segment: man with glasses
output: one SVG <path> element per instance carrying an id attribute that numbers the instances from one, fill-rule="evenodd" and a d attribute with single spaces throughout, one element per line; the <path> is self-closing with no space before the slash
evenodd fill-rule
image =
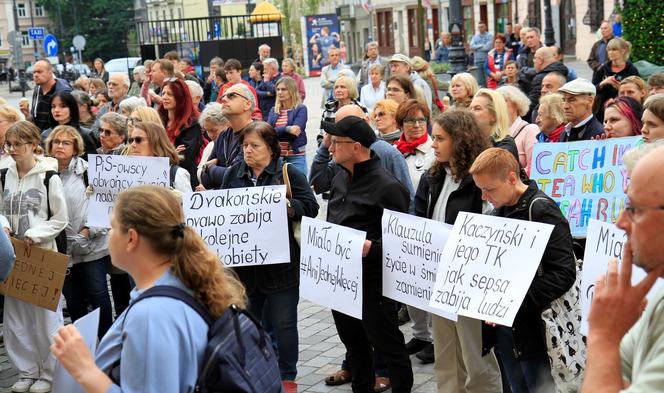
<path id="1" fill-rule="evenodd" d="M 664 289 L 646 301 L 646 296 L 658 278 L 664 276 L 664 254 L 661 247 L 664 242 L 664 174 L 661 169 L 664 165 L 664 148 L 659 146 L 639 159 L 631 173 L 627 194 L 630 204 L 620 215 L 616 225 L 627 233 L 627 239 L 622 250 L 622 263 L 619 269 L 616 259 L 609 262 L 607 274 L 599 277 L 596 282 L 589 317 L 588 352 L 582 393 L 609 392 L 652 392 L 661 391 L 664 384 L 664 306 Z M 632 286 L 632 263 L 649 273 L 642 281 Z"/>
<path id="2" fill-rule="evenodd" d="M 120 113 L 120 107 L 119 109 L 120 102 L 126 98 L 130 87 L 130 82 L 127 74 L 121 73 L 110 75 L 107 85 L 108 94 L 111 99 L 111 101 L 101 109 L 97 115 L 97 118 L 91 129 L 93 135 L 96 140 L 97 145 L 99 145 L 98 133 L 100 128 L 100 118 L 107 113 Z"/>
<path id="3" fill-rule="evenodd" d="M 576 260 L 573 250 L 573 242 L 568 222 L 555 202 L 538 188 L 535 181 L 529 179 L 525 184 L 520 177 L 520 165 L 514 155 L 503 148 L 490 148 L 481 153 L 475 160 L 469 171 L 475 183 L 482 193 L 482 199 L 491 203 L 494 208 L 491 215 L 513 219 L 546 223 L 554 226 L 540 262 L 540 268 L 533 279 L 511 327 L 492 324 L 486 324 L 483 329 L 481 348 L 483 354 L 488 352 L 493 348 L 502 366 L 502 371 L 513 392 L 555 392 L 547 350 L 547 346 L 542 329 L 542 311 L 548 307 L 550 303 L 567 292 L 575 282 L 576 274 Z"/>
<path id="4" fill-rule="evenodd" d="M 224 70 L 228 82 L 219 88 L 219 94 L 216 102 L 222 104 L 222 98 L 229 87 L 238 84 L 243 84 L 248 87 L 254 98 L 255 102 L 259 103 L 259 100 L 255 90 L 248 82 L 242 79 L 242 66 L 240 61 L 230 57 L 224 64 Z M 252 120 L 262 120 L 263 118 L 261 111 L 258 105 L 257 105 L 252 114 Z"/>
<path id="5" fill-rule="evenodd" d="M 336 311 L 332 312 L 339 337 L 346 347 L 348 364 L 352 377 L 352 390 L 358 392 L 370 392 L 374 390 L 375 377 L 372 348 L 381 353 L 385 358 L 389 372 L 393 393 L 410 392 L 413 384 L 413 375 L 410 359 L 406 350 L 403 335 L 397 325 L 396 305 L 393 301 L 382 296 L 382 264 L 381 223 L 383 208 L 406 213 L 409 203 L 408 190 L 390 173 L 380 166 L 380 159 L 369 149 L 376 140 L 375 132 L 364 119 L 356 116 L 348 116 L 334 123 L 323 122 L 323 128 L 330 136 L 330 151 L 337 165 L 344 169 L 336 172 L 331 184 L 327 218 L 329 222 L 367 232 L 362 254 L 363 296 L 363 314 L 360 320 Z"/>
<path id="6" fill-rule="evenodd" d="M 593 102 L 596 94 L 596 89 L 594 85 L 587 80 L 582 78 L 578 78 L 563 85 L 558 91 L 563 97 L 563 107 L 565 119 L 568 123 L 561 134 L 559 142 L 568 142 L 584 140 L 589 140 L 596 136 L 603 134 L 603 126 L 592 113 Z"/>
<path id="7" fill-rule="evenodd" d="M 229 128 L 222 132 L 214 143 L 214 147 L 206 163 L 201 168 L 201 178 L 203 186 L 207 189 L 218 189 L 221 185 L 226 169 L 236 162 L 240 161 L 242 158 L 241 146 L 239 141 L 241 132 L 246 126 L 252 122 L 252 115 L 257 105 L 254 96 L 246 85 L 239 83 L 228 88 L 221 97 L 222 113 L 228 121 Z"/>

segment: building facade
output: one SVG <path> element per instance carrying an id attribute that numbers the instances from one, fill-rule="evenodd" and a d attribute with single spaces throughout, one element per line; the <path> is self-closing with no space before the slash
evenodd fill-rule
<path id="1" fill-rule="evenodd" d="M 0 64 L 7 66 L 11 65 L 15 66 L 12 54 L 12 46 L 8 39 L 8 33 L 11 31 L 21 31 L 21 40 L 22 61 L 26 64 L 33 63 L 36 59 L 44 56 L 43 43 L 41 40 L 34 41 L 30 39 L 27 32 L 29 27 L 44 27 L 47 31 L 52 29 L 52 23 L 42 6 L 35 5 L 37 1 L 15 0 L 18 20 L 18 30 L 14 19 L 13 0 L 0 0 Z"/>
<path id="2" fill-rule="evenodd" d="M 321 6 L 321 13 L 336 12 L 340 19 L 342 35 L 348 49 L 350 63 L 361 59 L 364 46 L 371 38 L 379 42 L 381 55 L 386 56 L 396 53 L 401 53 L 412 56 L 422 52 L 418 46 L 420 35 L 428 36 L 431 43 L 435 43 L 441 32 L 448 31 L 449 27 L 448 11 L 449 7 L 449 0 L 421 0 L 425 10 L 425 25 L 417 24 L 417 0 L 337 0 L 328 2 Z M 615 0 L 551 0 L 552 18 L 556 44 L 563 47 L 566 54 L 582 59 L 586 59 L 594 42 L 598 39 L 596 33 L 602 19 L 607 19 L 614 13 Z M 467 43 L 476 31 L 477 23 L 482 20 L 487 22 L 489 31 L 493 33 L 504 32 L 507 23 L 520 23 L 525 26 L 535 26 L 544 31 L 544 0 L 461 0 L 464 38 Z"/>

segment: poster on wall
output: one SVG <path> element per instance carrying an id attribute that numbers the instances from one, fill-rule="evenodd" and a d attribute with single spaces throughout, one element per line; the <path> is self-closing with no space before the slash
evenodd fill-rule
<path id="1" fill-rule="evenodd" d="M 306 71 L 309 76 L 319 76 L 323 67 L 328 64 L 328 52 L 333 47 L 339 48 L 340 37 L 339 32 L 340 31 L 338 18 L 336 14 L 323 14 L 302 17 L 302 22 L 303 36 L 307 38 L 303 40 L 303 51 L 305 59 Z"/>

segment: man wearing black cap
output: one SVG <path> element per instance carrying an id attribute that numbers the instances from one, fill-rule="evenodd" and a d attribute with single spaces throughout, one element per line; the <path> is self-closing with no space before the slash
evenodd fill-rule
<path id="1" fill-rule="evenodd" d="M 348 116 L 335 123 L 323 122 L 323 129 L 332 136 L 330 150 L 335 162 L 344 170 L 339 170 L 332 180 L 327 221 L 363 231 L 367 234 L 363 250 L 363 313 L 362 321 L 333 310 L 333 315 L 339 336 L 347 349 L 347 357 L 352 376 L 352 392 L 373 393 L 374 377 L 372 347 L 381 352 L 387 361 L 393 393 L 410 392 L 413 384 L 413 374 L 403 335 L 397 325 L 396 307 L 393 301 L 382 296 L 382 268 L 381 220 L 384 208 L 407 213 L 409 202 L 409 192 L 391 173 L 380 167 L 379 158 L 369 149 L 376 139 L 374 131 L 361 117 Z"/>

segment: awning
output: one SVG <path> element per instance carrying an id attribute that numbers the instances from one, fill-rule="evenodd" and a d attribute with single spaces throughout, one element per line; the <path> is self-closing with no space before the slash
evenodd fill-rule
<path id="1" fill-rule="evenodd" d="M 257 5 L 254 10 L 251 14 L 249 18 L 249 22 L 253 24 L 258 23 L 275 22 L 279 22 L 283 16 L 275 6 L 267 1 L 263 1 L 263 2 Z"/>

